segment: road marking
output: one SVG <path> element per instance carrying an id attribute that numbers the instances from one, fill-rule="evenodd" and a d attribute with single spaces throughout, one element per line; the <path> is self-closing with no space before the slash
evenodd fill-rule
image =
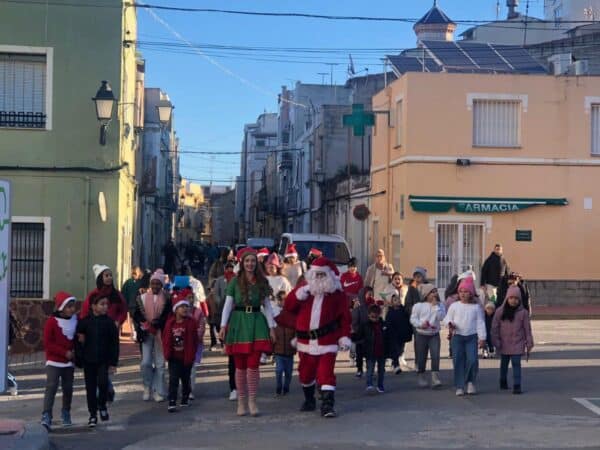
<path id="1" fill-rule="evenodd" d="M 573 400 L 591 411 L 596 414 L 600 416 L 600 407 L 596 404 L 592 403 L 592 401 L 598 402 L 599 405 L 600 403 L 600 398 L 573 398 Z"/>

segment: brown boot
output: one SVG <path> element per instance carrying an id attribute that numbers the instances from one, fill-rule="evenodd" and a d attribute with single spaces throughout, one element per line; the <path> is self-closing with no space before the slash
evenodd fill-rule
<path id="1" fill-rule="evenodd" d="M 251 416 L 256 417 L 259 415 L 259 411 L 256 402 L 259 380 L 259 373 L 258 369 L 248 369 L 247 372 L 248 401 L 248 405 Z"/>
<path id="2" fill-rule="evenodd" d="M 248 405 L 251 417 L 258 417 L 260 413 L 258 409 L 255 396 L 249 396 L 248 399 Z"/>
<path id="3" fill-rule="evenodd" d="M 248 413 L 247 409 L 246 398 L 238 395 L 237 404 L 237 415 L 240 416 L 246 416 Z"/>
<path id="4" fill-rule="evenodd" d="M 237 416 L 244 416 L 248 414 L 247 407 L 247 375 L 245 370 L 236 369 L 235 375 L 235 379 L 237 392 Z"/>

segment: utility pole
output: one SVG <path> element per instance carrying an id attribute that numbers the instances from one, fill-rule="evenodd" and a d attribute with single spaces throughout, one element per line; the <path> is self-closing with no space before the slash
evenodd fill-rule
<path id="1" fill-rule="evenodd" d="M 325 85 L 325 76 L 329 75 L 328 74 L 327 72 L 320 72 L 316 74 L 321 76 L 321 84 Z"/>

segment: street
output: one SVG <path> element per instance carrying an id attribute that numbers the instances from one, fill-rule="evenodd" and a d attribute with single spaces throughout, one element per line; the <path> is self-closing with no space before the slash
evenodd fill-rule
<path id="1" fill-rule="evenodd" d="M 597 375 L 600 362 L 599 320 L 533 321 L 536 346 L 529 362 L 524 362 L 523 395 L 519 396 L 498 389 L 498 360 L 480 360 L 479 396 L 456 398 L 450 385 L 452 372 L 446 341 L 442 350 L 442 377 L 445 387 L 439 391 L 416 388 L 416 372 L 386 373 L 386 394 L 367 397 L 364 392 L 364 379 L 356 379 L 346 353 L 338 356 L 337 419 L 322 419 L 315 413 L 302 413 L 298 411 L 302 396 L 295 373 L 290 397 L 274 398 L 274 367 L 262 367 L 259 403 L 262 414 L 259 418 L 235 417 L 235 403 L 226 400 L 228 392 L 226 360 L 221 353 L 207 352 L 199 373 L 195 400 L 191 408 L 174 414 L 167 414 L 166 403 L 141 402 L 141 383 L 137 359 L 133 356 L 126 357 L 116 377 L 117 401 L 110 407 L 111 421 L 90 432 L 85 425 L 87 418 L 81 373 L 77 374 L 73 410 L 74 428 L 62 429 L 58 424 L 50 437 L 54 449 L 124 449 L 132 450 L 237 448 L 241 446 L 247 449 L 280 448 L 308 449 L 397 448 L 600 448 L 600 380 Z M 42 403 L 44 376 L 40 369 L 17 372 L 21 387 L 19 398 L 0 397 L 0 416 L 38 422 Z M 59 417 L 60 395 L 55 403 L 55 417 Z M 412 349 L 408 348 L 408 361 L 412 364 Z M 136 351 L 127 343 L 129 355 Z"/>

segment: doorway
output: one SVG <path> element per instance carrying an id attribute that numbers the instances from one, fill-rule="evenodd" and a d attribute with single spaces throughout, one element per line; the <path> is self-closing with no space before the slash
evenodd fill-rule
<path id="1" fill-rule="evenodd" d="M 454 274 L 460 274 L 470 268 L 479 275 L 483 259 L 484 237 L 484 224 L 480 223 L 438 223 L 436 227 L 437 251 L 437 268 L 436 272 L 437 276 L 436 283 L 439 288 L 443 289 L 449 284 L 450 280 Z"/>

